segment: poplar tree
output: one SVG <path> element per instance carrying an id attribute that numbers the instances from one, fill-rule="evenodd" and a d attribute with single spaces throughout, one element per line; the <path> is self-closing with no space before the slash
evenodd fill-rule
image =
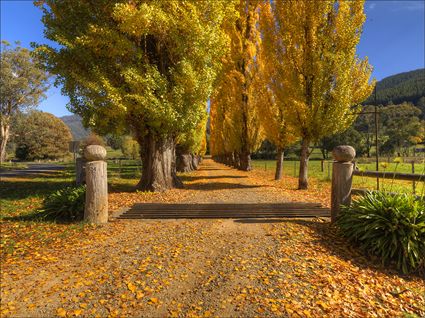
<path id="1" fill-rule="evenodd" d="M 276 159 L 275 180 L 279 180 L 282 178 L 283 172 L 284 149 L 289 146 L 297 142 L 298 138 L 294 128 L 286 121 L 285 105 L 279 102 L 279 99 L 272 94 L 269 87 L 274 83 L 267 83 L 263 91 L 258 92 L 263 95 L 265 102 L 263 107 L 259 107 L 259 113 L 261 117 L 261 123 L 267 139 L 275 145 L 276 149 Z M 275 79 L 275 77 L 271 75 L 270 79 Z M 274 73 L 271 69 L 269 75 Z"/>
<path id="2" fill-rule="evenodd" d="M 298 189 L 306 189 L 308 185 L 307 173 L 309 157 L 311 153 L 309 146 L 323 137 L 343 131 L 351 125 L 355 118 L 356 107 L 371 94 L 374 84 L 369 82 L 372 69 L 366 58 L 362 60 L 356 54 L 356 47 L 359 42 L 365 17 L 364 10 L 364 0 L 325 0 L 321 1 L 299 0 L 275 0 L 264 2 L 262 8 L 262 31 L 264 38 L 267 60 L 275 69 L 274 85 L 270 85 L 279 107 L 284 107 L 284 120 L 294 129 L 295 133 L 301 140 L 301 151 Z"/>
<path id="3" fill-rule="evenodd" d="M 218 111 L 223 115 L 222 129 L 226 136 L 226 140 L 223 151 L 228 158 L 231 153 L 233 158 L 225 160 L 244 171 L 251 170 L 251 163 L 250 154 L 260 146 L 262 139 L 262 134 L 259 120 L 257 103 L 261 100 L 257 98 L 258 72 L 259 64 L 263 62 L 258 54 L 261 41 L 258 26 L 260 1 L 239 0 L 235 10 L 240 14 L 235 23 L 227 26 L 226 31 L 231 40 L 231 48 L 229 53 L 223 61 L 223 70 L 214 99 L 214 102 L 211 107 L 218 107 Z"/>
<path id="4" fill-rule="evenodd" d="M 199 0 L 195 1 L 139 0 L 99 0 L 95 1 L 77 0 L 44 0 L 37 3 L 42 9 L 46 38 L 59 44 L 59 49 L 48 45 L 37 46 L 38 51 L 49 71 L 57 76 L 57 84 L 62 84 L 64 93 L 70 97 L 69 110 L 82 116 L 85 124 L 98 133 L 107 133 L 130 130 L 140 145 L 143 169 L 141 179 L 137 187 L 142 190 L 161 191 L 181 185 L 175 170 L 175 148 L 177 136 L 194 130 L 204 118 L 205 105 L 212 91 L 212 86 L 221 64 L 221 58 L 228 50 L 228 37 L 222 29 L 222 22 L 234 16 L 232 1 L 217 1 Z"/>

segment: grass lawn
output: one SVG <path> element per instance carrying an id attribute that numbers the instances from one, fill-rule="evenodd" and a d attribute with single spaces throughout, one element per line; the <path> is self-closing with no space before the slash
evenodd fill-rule
<path id="1" fill-rule="evenodd" d="M 5 162 L 0 165 L 0 172 L 3 171 L 13 170 L 24 169 L 28 167 L 27 164 L 23 163 L 11 162 Z"/>
<path id="2" fill-rule="evenodd" d="M 313 178 L 321 182 L 330 183 L 332 172 L 332 162 L 328 160 L 324 162 L 324 168 L 322 172 L 320 160 L 309 160 L 309 177 Z M 412 182 L 388 179 L 380 179 L 380 189 L 386 191 L 395 192 L 412 193 Z M 411 163 L 389 163 L 385 162 L 380 164 L 380 171 L 384 171 L 389 172 L 393 171 L 405 173 L 411 173 Z M 353 180 L 353 187 L 357 188 L 376 189 L 376 179 L 367 177 L 355 176 Z M 270 173 L 274 173 L 276 164 L 274 160 L 253 160 L 252 164 L 255 169 L 258 170 L 268 171 Z M 299 162 L 294 160 L 295 161 L 284 161 L 284 166 L 283 170 L 285 175 L 294 177 L 298 177 L 299 166 Z M 375 163 L 358 163 L 357 165 L 361 170 L 365 170 L 375 171 Z M 425 163 L 415 163 L 415 174 L 425 174 Z M 416 182 L 416 194 L 423 195 L 425 182 Z"/>

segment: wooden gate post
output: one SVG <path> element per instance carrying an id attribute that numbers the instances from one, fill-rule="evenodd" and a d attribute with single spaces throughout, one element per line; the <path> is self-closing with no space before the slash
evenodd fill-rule
<path id="1" fill-rule="evenodd" d="M 80 185 L 85 184 L 85 159 L 80 157 L 81 158 L 76 158 L 76 185 Z"/>
<path id="2" fill-rule="evenodd" d="M 333 163 L 332 176 L 331 201 L 331 223 L 335 222 L 340 212 L 340 205 L 350 205 L 351 201 L 352 179 L 354 167 L 353 159 L 355 158 L 356 153 L 354 148 L 350 146 L 344 145 L 335 147 L 332 152 L 332 155 L 334 159 Z"/>
<path id="3" fill-rule="evenodd" d="M 107 177 L 106 148 L 98 145 L 90 145 L 85 148 L 84 155 L 86 161 L 86 196 L 85 205 L 84 220 L 90 223 L 100 224 L 108 222 L 108 200 Z"/>

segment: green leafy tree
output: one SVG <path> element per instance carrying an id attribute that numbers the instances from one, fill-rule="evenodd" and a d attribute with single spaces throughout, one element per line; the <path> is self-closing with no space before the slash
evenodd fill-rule
<path id="1" fill-rule="evenodd" d="M 2 46 L 0 54 L 1 63 L 0 90 L 0 163 L 4 161 L 6 156 L 6 149 L 10 136 L 12 116 L 29 108 L 37 106 L 44 97 L 44 93 L 48 88 L 48 76 L 45 71 L 39 68 L 36 60 L 28 49 L 22 48 L 18 43 L 14 47 L 6 41 L 2 41 Z"/>
<path id="2" fill-rule="evenodd" d="M 121 148 L 123 140 L 123 137 L 119 135 L 115 134 L 109 134 L 104 137 L 106 141 L 106 144 L 112 148 L 112 149 L 117 150 Z"/>
<path id="3" fill-rule="evenodd" d="M 21 116 L 18 121 L 17 126 L 14 131 L 15 133 L 14 140 L 16 144 L 16 157 L 22 160 L 49 159 L 57 159 L 62 158 L 68 154 L 69 143 L 72 139 L 72 135 L 68 126 L 60 119 L 49 113 L 37 111 L 30 111 L 28 114 Z"/>
<path id="4" fill-rule="evenodd" d="M 425 96 L 422 96 L 418 101 L 416 105 L 421 111 L 421 119 L 424 120 L 425 120 Z"/>
<path id="5" fill-rule="evenodd" d="M 420 121 L 419 117 L 421 113 L 421 110 L 409 103 L 405 103 L 398 105 L 394 105 L 383 107 L 380 118 L 383 123 L 384 129 L 383 133 L 388 137 L 381 147 L 381 151 L 392 155 L 395 151 L 402 152 L 407 156 L 407 149 L 411 146 L 423 141 L 423 122 Z"/>
<path id="6" fill-rule="evenodd" d="M 140 145 L 143 170 L 138 189 L 153 191 L 160 191 L 181 185 L 175 173 L 175 149 L 176 139 L 180 134 L 192 131 L 203 120 L 206 103 L 211 93 L 216 75 L 221 66 L 221 58 L 227 51 L 228 38 L 221 27 L 224 20 L 234 16 L 232 1 L 160 1 L 136 0 L 132 1 L 110 0 L 89 1 L 83 0 L 45 0 L 38 3 L 42 9 L 46 38 L 60 44 L 59 50 L 48 45 L 38 46 L 37 51 L 50 72 L 57 75 L 57 83 L 63 84 L 63 92 L 70 97 L 69 110 L 82 116 L 86 124 L 99 133 L 103 134 L 115 131 L 125 131 L 128 126 Z"/>
<path id="7" fill-rule="evenodd" d="M 133 138 L 130 136 L 124 136 L 122 139 L 121 146 L 121 150 L 123 154 L 126 158 L 129 158 L 134 160 L 138 158 L 140 155 L 140 147 L 137 141 Z"/>
<path id="8" fill-rule="evenodd" d="M 325 137 L 319 141 L 318 145 L 322 153 L 324 159 L 329 159 L 329 154 L 336 146 L 341 145 L 349 145 L 355 148 L 357 157 L 363 155 L 366 151 L 365 143 L 365 139 L 362 135 L 362 133 L 356 130 L 354 126 L 350 126 L 346 131 L 331 136 Z"/>
<path id="9" fill-rule="evenodd" d="M 371 150 L 374 144 L 375 128 L 375 118 L 372 112 L 375 111 L 375 107 L 370 105 L 363 106 L 363 113 L 358 116 L 354 124 L 356 130 L 362 133 L 364 137 L 365 145 L 365 151 L 368 158 L 372 157 L 371 156 Z M 378 124 L 382 125 L 378 120 Z"/>

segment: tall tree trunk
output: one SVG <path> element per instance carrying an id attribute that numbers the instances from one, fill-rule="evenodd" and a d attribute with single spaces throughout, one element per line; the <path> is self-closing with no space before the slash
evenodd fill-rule
<path id="1" fill-rule="evenodd" d="M 175 143 L 172 137 L 160 137 L 149 133 L 139 141 L 141 148 L 142 172 L 142 176 L 136 188 L 145 191 L 151 191 L 158 192 L 165 191 L 169 189 L 184 186 L 176 174 Z"/>
<path id="2" fill-rule="evenodd" d="M 236 152 L 232 152 L 232 156 L 233 160 L 232 161 L 232 165 L 235 169 L 239 169 L 240 165 L 240 160 L 239 153 L 235 151 Z"/>
<path id="3" fill-rule="evenodd" d="M 308 187 L 308 170 L 309 150 L 309 144 L 310 144 L 309 140 L 305 139 L 302 140 L 301 149 L 300 165 L 299 172 L 299 178 L 298 189 L 307 189 Z"/>
<path id="4" fill-rule="evenodd" d="M 239 153 L 239 168 L 237 169 L 244 171 L 251 171 L 252 169 L 251 164 L 251 160 L 250 153 L 248 152 L 242 152 L 244 153 Z"/>
<path id="5" fill-rule="evenodd" d="M 186 151 L 185 151 L 179 147 L 177 147 L 176 150 L 176 170 L 179 172 L 189 172 L 193 170 L 192 161 L 192 157 L 190 153 Z"/>
<path id="6" fill-rule="evenodd" d="M 6 148 L 9 137 L 9 132 L 10 126 L 8 125 L 3 125 L 0 127 L 1 133 L 0 138 L 1 136 L 0 145 L 0 163 L 2 163 L 5 161 L 6 157 Z"/>
<path id="7" fill-rule="evenodd" d="M 192 170 L 197 170 L 198 168 L 198 167 L 200 160 L 200 156 L 196 154 L 192 154 L 191 158 L 192 160 Z"/>
<path id="8" fill-rule="evenodd" d="M 275 180 L 282 180 L 283 168 L 284 153 L 283 149 L 279 148 L 277 150 L 276 163 Z"/>

